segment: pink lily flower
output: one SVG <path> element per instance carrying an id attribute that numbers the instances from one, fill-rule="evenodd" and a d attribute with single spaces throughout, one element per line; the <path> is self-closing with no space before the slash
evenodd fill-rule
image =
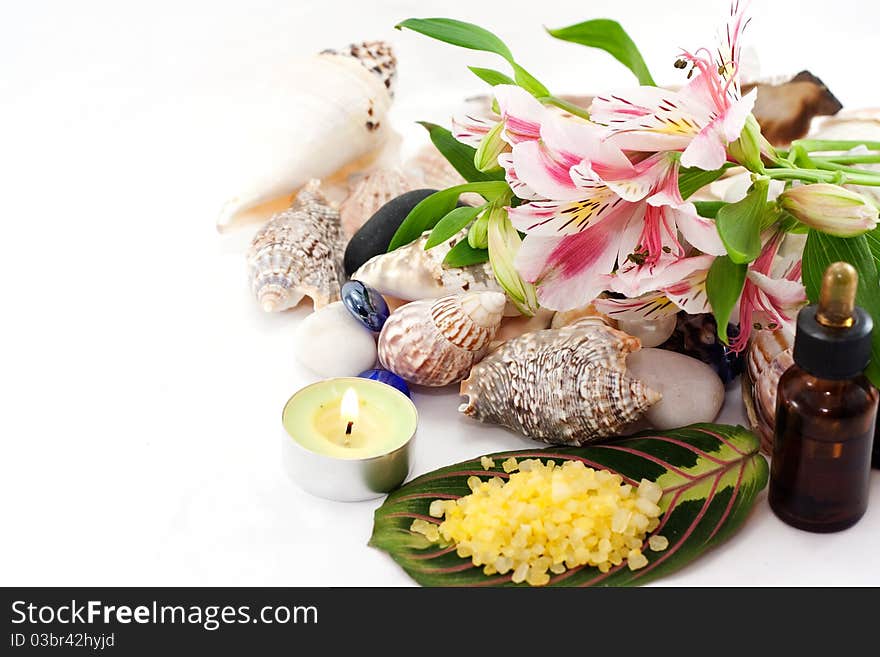
<path id="1" fill-rule="evenodd" d="M 501 138 L 509 144 L 514 144 L 522 141 L 539 139 L 541 123 L 549 110 L 530 94 L 520 87 L 513 85 L 497 85 L 492 89 L 500 114 L 490 110 L 476 109 L 472 105 L 455 114 L 452 119 L 452 133 L 457 140 L 475 148 L 479 147 L 480 143 L 499 122 L 504 122 L 504 128 L 501 132 Z"/>
<path id="2" fill-rule="evenodd" d="M 551 309 L 564 310 L 588 303 L 610 286 L 632 297 L 657 288 L 664 283 L 663 273 L 688 253 L 678 234 L 708 254 L 725 253 L 713 222 L 698 216 L 693 205 L 681 200 L 677 182 L 678 158 L 663 153 L 633 165 L 620 149 L 603 139 L 603 130 L 595 124 L 550 118 L 543 123 L 539 140 L 514 144 L 507 179 L 525 187 L 532 202 L 508 210 L 513 225 L 527 235 L 514 264 L 526 280 L 537 285 L 539 303 Z M 676 270 L 671 268 L 669 284 L 675 283 Z M 618 274 L 609 276 L 617 264 Z"/>
<path id="3" fill-rule="evenodd" d="M 785 234 L 776 230 L 766 242 L 759 257 L 750 265 L 739 304 L 739 322 L 740 332 L 730 346 L 738 353 L 746 348 L 752 330 L 764 328 L 772 330 L 783 328 L 794 334 L 797 311 L 808 302 L 805 289 L 801 282 L 801 261 L 797 261 L 779 278 L 771 278 L 771 267 Z"/>
<path id="4" fill-rule="evenodd" d="M 691 63 L 697 75 L 681 90 L 673 91 L 652 87 L 640 87 L 630 92 L 598 97 L 594 101 L 590 111 L 593 121 L 607 126 L 612 140 L 623 149 L 648 152 L 668 150 L 682 151 L 681 162 L 682 166 L 713 170 L 719 168 L 727 161 L 727 145 L 740 137 L 756 99 L 756 89 L 741 98 L 738 80 L 741 34 L 748 22 L 744 17 L 746 2 L 741 7 L 738 0 L 732 6 L 726 37 L 716 59 L 705 49 L 681 54 L 684 60 Z"/>
<path id="5" fill-rule="evenodd" d="M 690 314 L 697 314 L 711 312 L 706 291 L 706 278 L 715 256 L 700 255 L 680 259 L 665 270 L 663 277 L 655 281 L 658 289 L 633 298 L 599 298 L 593 301 L 595 308 L 614 319 L 658 319 L 675 314 L 682 310 Z M 608 289 L 613 289 L 613 282 L 609 280 Z"/>

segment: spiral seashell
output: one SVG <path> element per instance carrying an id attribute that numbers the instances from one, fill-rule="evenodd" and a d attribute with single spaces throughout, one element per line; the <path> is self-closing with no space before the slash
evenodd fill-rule
<path id="1" fill-rule="evenodd" d="M 386 203 L 402 194 L 415 188 L 410 179 L 397 169 L 379 169 L 363 177 L 354 187 L 349 195 L 341 204 L 339 209 L 343 230 L 349 238 Z"/>
<path id="2" fill-rule="evenodd" d="M 459 381 L 467 375 L 473 365 L 484 356 L 500 324 L 506 300 L 505 295 L 499 292 L 483 291 L 443 297 L 438 299 L 417 301 L 401 307 L 390 315 L 384 326 L 378 340 L 379 360 L 384 367 L 410 382 L 420 385 L 438 387 Z"/>
<path id="3" fill-rule="evenodd" d="M 464 232 L 428 250 L 424 248 L 431 231 L 426 231 L 419 239 L 394 251 L 377 255 L 365 263 L 350 276 L 354 280 L 358 280 L 386 295 L 410 301 L 435 298 L 472 291 L 488 291 L 503 292 L 495 277 L 489 262 L 458 268 L 448 268 L 443 265 L 443 260 L 455 244 L 466 236 Z"/>
<path id="4" fill-rule="evenodd" d="M 742 377 L 743 397 L 748 417 L 753 430 L 761 437 L 761 450 L 768 454 L 772 453 L 772 445 L 775 422 L 777 387 L 780 377 L 793 363 L 793 336 L 787 331 L 762 329 L 754 332 L 750 339 L 746 359 L 745 376 Z"/>
<path id="5" fill-rule="evenodd" d="M 641 348 L 638 339 L 588 318 L 559 329 L 552 329 L 526 334 L 508 342 L 474 366 L 468 378 L 461 383 L 461 394 L 469 399 L 458 410 L 483 422 L 499 424 L 534 439 L 554 444 L 581 445 L 616 434 L 627 425 L 640 418 L 649 407 L 661 399 L 661 395 L 641 382 L 628 376 L 626 370 L 626 355 Z"/>
<path id="6" fill-rule="evenodd" d="M 328 205 L 320 190 L 320 181 L 312 180 L 302 191 L 291 208 L 273 217 L 254 237 L 247 255 L 248 267 L 252 291 L 263 309 L 268 312 L 280 311 L 297 305 L 304 296 L 310 297 L 316 309 L 340 299 L 340 290 L 344 277 L 342 262 L 343 246 L 338 212 Z"/>
<path id="7" fill-rule="evenodd" d="M 232 192 L 222 207 L 217 223 L 218 230 L 223 231 L 249 218 L 265 218 L 264 209 L 277 199 L 293 194 L 310 179 L 339 177 L 355 166 L 362 170 L 378 157 L 393 135 L 387 115 L 392 102 L 396 63 L 391 47 L 385 42 L 365 42 L 337 50 L 328 50 L 311 56 L 296 58 L 262 70 L 250 70 L 230 81 L 223 107 L 224 173 L 217 185 Z"/>

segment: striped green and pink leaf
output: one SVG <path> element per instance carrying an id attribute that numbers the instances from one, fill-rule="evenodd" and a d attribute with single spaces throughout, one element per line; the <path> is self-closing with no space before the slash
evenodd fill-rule
<path id="1" fill-rule="evenodd" d="M 414 519 L 440 523 L 427 512 L 431 501 L 438 499 L 456 499 L 471 492 L 466 483 L 469 476 L 509 478 L 500 465 L 507 457 L 582 461 L 591 468 L 613 470 L 634 485 L 644 478 L 657 482 L 663 488 L 661 525 L 653 532 L 668 537 L 669 547 L 663 552 L 645 551 L 649 564 L 638 571 L 630 571 L 625 563 L 604 574 L 591 567 L 575 568 L 553 578 L 548 586 L 619 586 L 643 584 L 683 567 L 730 536 L 743 523 L 768 478 L 768 464 L 760 454 L 758 438 L 741 426 L 699 424 L 667 432 L 646 432 L 604 444 L 578 448 L 552 448 L 491 454 L 497 465 L 488 471 L 482 469 L 479 458 L 436 470 L 411 481 L 392 494 L 376 512 L 370 545 L 386 551 L 418 583 L 425 586 L 514 586 L 509 574 L 487 576 L 469 560 L 457 556 L 454 546 L 431 544 L 425 537 L 409 530 Z"/>

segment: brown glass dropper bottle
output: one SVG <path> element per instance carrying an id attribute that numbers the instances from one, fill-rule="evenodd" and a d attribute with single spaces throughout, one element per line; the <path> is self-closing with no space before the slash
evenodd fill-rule
<path id="1" fill-rule="evenodd" d="M 852 266 L 841 261 L 830 265 L 824 275 L 818 304 L 805 307 L 799 312 L 793 357 L 795 362 L 779 380 L 769 499 L 773 512 L 788 524 L 812 532 L 834 532 L 854 525 L 862 516 L 867 508 L 872 443 L 878 403 L 878 392 L 862 373 L 870 360 L 872 320 L 866 312 L 854 304 L 859 275 Z"/>

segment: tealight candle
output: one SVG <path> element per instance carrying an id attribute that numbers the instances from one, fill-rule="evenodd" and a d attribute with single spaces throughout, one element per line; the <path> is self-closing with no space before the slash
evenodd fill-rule
<path id="1" fill-rule="evenodd" d="M 312 494 L 341 501 L 355 501 L 377 497 L 398 487 L 407 477 L 410 467 L 410 446 L 417 427 L 417 412 L 411 400 L 395 388 L 374 380 L 359 378 L 337 378 L 316 383 L 301 389 L 289 399 L 282 412 L 283 434 L 283 458 L 287 471 L 300 486 Z"/>

